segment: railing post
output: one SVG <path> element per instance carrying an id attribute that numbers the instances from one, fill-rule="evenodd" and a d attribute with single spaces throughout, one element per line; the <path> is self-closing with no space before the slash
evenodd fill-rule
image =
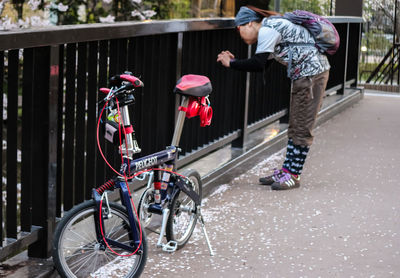
<path id="1" fill-rule="evenodd" d="M 393 85 L 393 81 L 395 73 L 394 67 L 395 65 L 395 58 L 396 40 L 396 36 L 397 30 L 396 32 L 397 26 L 397 0 L 395 0 L 395 8 L 394 15 L 394 19 L 393 41 L 393 50 L 392 55 L 391 70 L 391 85 Z M 398 63 L 397 70 L 399 70 L 400 65 Z M 396 84 L 399 85 L 399 83 Z"/>
<path id="2" fill-rule="evenodd" d="M 59 83 L 59 45 L 50 47 L 50 69 L 49 92 L 49 128 L 48 138 L 49 142 L 48 147 L 49 154 L 48 169 L 48 181 L 47 204 L 47 253 L 50 257 L 51 248 L 56 221 L 56 212 L 57 188 L 56 184 L 57 176 L 57 141 L 58 133 L 57 135 L 58 125 L 57 121 L 58 117 L 58 95 Z"/>
<path id="3" fill-rule="evenodd" d="M 57 88 L 58 76 L 57 67 L 53 67 L 58 64 L 58 49 L 55 47 L 40 47 L 34 49 L 34 56 L 33 89 L 35 93 L 33 100 L 33 138 L 32 177 L 35 182 L 36 187 L 32 191 L 32 225 L 41 226 L 39 240 L 29 246 L 28 251 L 28 256 L 44 258 L 49 257 L 51 253 L 51 243 L 53 234 L 56 209 L 55 205 L 56 199 L 56 190 L 55 183 L 56 177 L 55 164 L 57 143 L 56 145 L 57 99 Z"/>
<path id="4" fill-rule="evenodd" d="M 0 118 L 0 140 L 3 141 L 3 108 L 4 110 L 3 104 L 3 100 L 4 94 L 3 90 L 4 74 L 4 52 L 0 50 L 0 106 L 2 113 L 1 111 Z M 3 207 L 4 203 L 3 202 L 3 198 L 1 198 L 0 201 L 0 225 L 1 223 L 0 232 L 0 247 L 3 247 L 3 237 L 4 233 L 3 230 L 3 226 L 2 224 L 4 220 L 3 217 Z M 3 159 L 1 155 L 0 160 L 1 165 L 3 165 Z"/>
<path id="5" fill-rule="evenodd" d="M 363 23 L 358 23 L 359 27 L 358 42 L 358 57 L 360 57 L 361 51 L 362 35 Z M 359 63 L 357 64 L 357 68 L 356 83 L 355 82 L 354 87 L 357 87 L 359 82 L 360 80 L 361 82 L 361 78 L 359 70 L 359 68 L 360 70 Z M 359 59 L 361 58 L 358 58 L 358 63 L 359 61 L 360 63 Z"/>
<path id="6" fill-rule="evenodd" d="M 177 45 L 176 68 L 176 81 L 181 77 L 182 71 L 182 61 L 183 41 L 183 32 L 179 32 L 178 34 Z M 179 112 L 178 108 L 180 105 L 180 96 L 177 94 L 175 97 L 175 118 L 174 123 L 176 123 L 178 116 L 178 112 Z"/>
<path id="7" fill-rule="evenodd" d="M 235 148 L 239 148 L 243 149 L 248 136 L 248 115 L 249 101 L 250 81 L 250 74 L 248 71 L 246 74 L 246 85 L 245 92 L 243 100 L 243 115 L 241 125 L 242 127 L 240 135 L 236 140 L 232 141 L 232 147 Z M 252 57 L 251 56 L 251 46 L 249 46 L 248 49 L 248 58 Z"/>
<path id="8" fill-rule="evenodd" d="M 346 31 L 346 35 L 345 50 L 344 65 L 343 82 L 342 88 L 338 90 L 337 94 L 341 94 L 340 95 L 344 94 L 344 91 L 346 87 L 347 69 L 348 53 L 349 41 L 350 23 L 347 23 L 346 26 L 347 26 Z"/>
<path id="9" fill-rule="evenodd" d="M 7 238 L 17 239 L 17 184 L 17 161 L 16 157 L 17 151 L 17 140 L 18 100 L 18 78 L 20 69 L 19 64 L 19 50 L 11 50 L 8 54 L 8 77 L 7 122 L 7 154 L 6 158 L 7 168 L 7 172 L 6 176 L 7 182 L 7 194 L 6 207 L 7 205 L 6 215 L 7 219 L 6 224 Z"/>
<path id="10" fill-rule="evenodd" d="M 280 0 L 275 0 L 274 3 L 275 8 L 273 9 L 277 12 L 280 12 Z"/>
<path id="11" fill-rule="evenodd" d="M 397 44 L 397 58 L 398 56 L 397 65 L 398 65 L 397 68 L 397 82 L 398 92 L 400 92 L 400 44 Z"/>

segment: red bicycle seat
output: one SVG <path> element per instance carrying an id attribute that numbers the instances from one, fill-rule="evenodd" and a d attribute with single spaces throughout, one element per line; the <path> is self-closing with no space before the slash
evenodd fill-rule
<path id="1" fill-rule="evenodd" d="M 191 96 L 200 97 L 204 97 L 210 94 L 212 90 L 211 82 L 210 81 L 208 77 L 200 75 L 189 74 L 183 76 L 178 80 L 177 84 L 174 89 L 174 93 Z"/>

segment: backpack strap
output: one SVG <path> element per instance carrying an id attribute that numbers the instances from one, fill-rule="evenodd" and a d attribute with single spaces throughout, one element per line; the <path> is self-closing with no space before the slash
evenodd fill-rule
<path id="1" fill-rule="evenodd" d="M 284 42 L 277 44 L 285 47 L 289 47 L 289 58 L 287 70 L 287 75 L 291 80 L 290 75 L 290 73 L 292 65 L 292 63 L 293 51 L 292 46 L 312 46 L 318 49 L 318 48 L 315 43 L 310 43 L 292 42 Z M 291 22 L 288 18 L 283 17 L 285 16 L 274 15 L 269 18 L 278 18 L 287 20 Z M 270 28 L 272 28 L 273 27 L 267 26 Z M 274 30 L 278 31 L 277 30 L 273 28 Z M 294 25 L 295 23 L 292 22 Z M 269 19 L 268 17 L 267 21 Z"/>
<path id="2" fill-rule="evenodd" d="M 277 16 L 281 16 L 281 14 L 275 11 L 261 9 L 251 5 L 246 5 L 246 7 L 252 10 L 262 17 L 264 18 L 265 17 Z"/>

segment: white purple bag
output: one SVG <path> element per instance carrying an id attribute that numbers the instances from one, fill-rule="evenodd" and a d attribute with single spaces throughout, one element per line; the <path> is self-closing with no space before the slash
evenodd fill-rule
<path id="1" fill-rule="evenodd" d="M 321 53 L 328 54 L 332 55 L 336 53 L 337 49 L 339 48 L 340 40 L 339 34 L 333 24 L 327 19 L 321 16 L 312 13 L 307 11 L 299 10 L 294 10 L 296 11 L 284 13 L 283 17 L 293 23 L 305 27 L 312 35 L 316 41 L 315 45 Z"/>

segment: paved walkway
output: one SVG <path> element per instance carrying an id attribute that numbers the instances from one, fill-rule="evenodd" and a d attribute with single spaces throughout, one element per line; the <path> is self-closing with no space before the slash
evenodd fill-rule
<path id="1" fill-rule="evenodd" d="M 284 149 L 263 161 L 230 183 L 218 186 L 215 192 L 203 200 L 205 205 L 203 210 L 209 234 L 216 256 L 210 257 L 204 238 L 198 226 L 189 243 L 182 249 L 172 254 L 164 253 L 155 247 L 156 234 L 149 235 L 149 256 L 143 277 L 258 277 L 400 277 L 400 172 L 397 168 L 400 164 L 400 97 L 366 95 L 360 102 L 331 119 L 315 130 L 316 138 L 305 166 L 300 188 L 288 191 L 273 191 L 268 187 L 258 185 L 258 177 L 265 175 L 274 167 L 279 167 L 283 160 Z M 44 276 L 38 274 L 40 267 L 24 267 L 8 277 L 48 277 L 48 270 Z M 51 268 L 51 260 L 42 267 Z M 53 273 L 50 277 L 59 277 Z"/>
<path id="2" fill-rule="evenodd" d="M 143 277 L 355 277 L 400 277 L 400 172 L 397 168 L 400 164 L 400 97 L 366 96 L 361 101 L 316 129 L 316 138 L 307 161 L 302 178 L 302 186 L 298 189 L 281 192 L 273 191 L 268 187 L 258 185 L 258 177 L 268 173 L 267 169 L 277 167 L 282 163 L 284 150 L 257 165 L 252 169 L 228 184 L 219 186 L 214 193 L 205 199 L 204 213 L 210 238 L 217 254 L 211 258 L 199 228 L 185 248 L 173 254 L 163 253 L 155 247 L 155 235 L 150 236 L 149 258 Z"/>

